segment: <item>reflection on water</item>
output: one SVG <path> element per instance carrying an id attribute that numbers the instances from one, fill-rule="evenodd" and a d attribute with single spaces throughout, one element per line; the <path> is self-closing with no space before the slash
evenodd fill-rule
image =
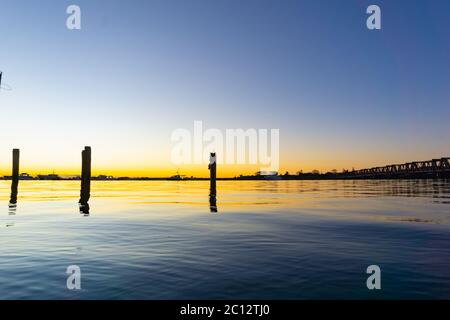
<path id="1" fill-rule="evenodd" d="M 88 204 L 87 202 L 83 204 L 80 203 L 79 205 L 79 209 L 80 213 L 86 215 L 84 216 L 89 216 L 90 210 L 89 202 Z"/>
<path id="2" fill-rule="evenodd" d="M 8 206 L 9 211 L 8 209 L 9 216 L 10 215 L 15 215 L 16 213 L 17 208 L 17 204 L 10 203 Z"/>
<path id="3" fill-rule="evenodd" d="M 450 298 L 450 182 L 445 180 L 361 180 L 357 181 L 219 181 L 214 186 L 208 181 L 92 181 L 90 202 L 94 212 L 88 219 L 82 218 L 74 205 L 79 194 L 79 181 L 20 181 L 20 195 L 15 197 L 21 209 L 11 202 L 13 194 L 9 181 L 0 181 L 0 200 L 6 204 L 0 218 L 0 298 L 30 299 L 55 298 L 115 299 L 316 298 Z M 382 270 L 382 291 L 374 292 L 366 290 L 366 266 L 378 264 Z M 82 269 L 82 291 L 77 292 L 66 290 L 66 267 L 75 264 Z M 221 215 L 210 215 L 219 207 Z"/>
<path id="4" fill-rule="evenodd" d="M 13 179 L 11 183 L 11 190 L 10 201 L 9 201 L 11 205 L 15 206 L 17 204 L 18 188 L 18 184 L 19 180 L 17 179 Z"/>
<path id="5" fill-rule="evenodd" d="M 216 213 L 218 212 L 217 205 L 216 194 L 210 194 L 210 212 L 212 213 Z"/>
<path id="6" fill-rule="evenodd" d="M 8 214 L 9 216 L 13 216 L 16 215 L 17 204 L 18 188 L 18 184 L 19 180 L 17 179 L 12 179 L 11 186 L 11 191 L 10 198 L 8 206 Z M 12 226 L 15 224 L 13 223 L 6 224 L 7 227 Z"/>
<path id="7" fill-rule="evenodd" d="M 210 183 L 210 191 L 209 195 L 210 211 L 212 213 L 216 213 L 218 212 L 217 205 L 217 201 L 216 197 L 217 193 L 216 188 L 216 180 L 211 180 Z"/>
<path id="8" fill-rule="evenodd" d="M 216 194 L 218 188 L 222 197 L 224 197 L 220 203 L 226 206 L 285 205 L 299 206 L 305 200 L 346 199 L 360 199 L 405 197 L 419 199 L 427 203 L 450 204 L 450 181 L 446 180 L 331 180 L 327 181 L 217 181 L 218 187 L 210 185 L 210 181 L 92 181 L 93 201 L 102 198 L 120 198 L 129 202 L 140 202 L 160 204 L 189 204 L 201 206 L 205 199 L 205 195 Z M 55 201 L 75 199 L 80 190 L 79 183 L 75 181 L 21 181 L 21 193 L 20 200 L 27 201 Z M 5 192 L 8 187 L 8 181 L 0 181 L 0 187 L 3 191 L 0 195 L 0 200 L 7 200 Z M 11 186 L 11 200 L 17 201 L 17 187 Z"/>

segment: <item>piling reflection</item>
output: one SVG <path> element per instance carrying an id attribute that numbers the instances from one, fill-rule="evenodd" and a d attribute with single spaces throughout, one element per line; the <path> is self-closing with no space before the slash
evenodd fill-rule
<path id="1" fill-rule="evenodd" d="M 9 208 L 18 206 L 17 205 L 18 186 L 18 179 L 15 179 L 13 178 L 11 186 L 11 192 L 9 204 Z"/>
<path id="2" fill-rule="evenodd" d="M 88 189 L 83 188 L 83 183 L 81 189 L 80 194 L 79 207 L 80 213 L 85 215 L 89 215 L 90 208 L 89 205 L 88 201 L 90 197 L 90 194 Z"/>
<path id="3" fill-rule="evenodd" d="M 16 215 L 17 205 L 18 204 L 12 204 L 10 203 L 8 207 L 8 215 L 12 216 Z"/>
<path id="4" fill-rule="evenodd" d="M 84 214 L 85 216 L 89 216 L 90 212 L 90 208 L 88 203 L 82 204 L 80 202 L 79 207 L 80 214 Z"/>
<path id="5" fill-rule="evenodd" d="M 210 188 L 209 200 L 210 208 L 210 212 L 213 213 L 217 213 L 218 211 L 217 207 L 216 192 L 216 181 L 211 181 Z"/>
<path id="6" fill-rule="evenodd" d="M 79 202 L 80 212 L 85 215 L 89 215 L 90 208 L 88 202 L 90 198 L 90 191 L 91 169 L 91 148 L 86 146 L 82 153 L 82 164 L 81 185 L 80 198 Z"/>
<path id="7" fill-rule="evenodd" d="M 212 213 L 216 213 L 217 211 L 216 196 L 216 184 L 217 174 L 216 172 L 217 168 L 216 153 L 211 153 L 210 156 L 210 162 L 208 166 L 208 168 L 210 172 L 210 191 L 209 198 L 210 206 L 210 210 Z"/>

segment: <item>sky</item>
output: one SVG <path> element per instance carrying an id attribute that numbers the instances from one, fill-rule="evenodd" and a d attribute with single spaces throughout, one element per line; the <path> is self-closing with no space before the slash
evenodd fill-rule
<path id="1" fill-rule="evenodd" d="M 205 129 L 280 129 L 280 172 L 363 168 L 450 156 L 450 107 L 450 2 L 446 0 L 421 1 L 309 0 L 212 0 L 173 1 L 169 0 L 129 1 L 78 0 L 64 1 L 0 0 L 0 69 L 3 73 L 3 83 L 12 89 L 0 91 L 0 175 L 11 174 L 11 149 L 21 148 L 21 172 L 42 173 L 79 174 L 81 166 L 81 151 L 87 144 L 93 148 L 93 173 L 120 176 L 167 176 L 179 172 L 186 175 L 208 176 L 206 165 L 175 164 L 171 162 L 172 134 L 178 127 L 193 131 L 194 121 L 202 121 Z M 222 165 L 218 170 L 218 176 L 232 176 L 259 171 L 255 165 Z M 366 8 L 374 3 L 381 8 L 382 30 L 368 30 Z M 81 30 L 68 30 L 66 7 L 76 3 L 81 9 Z"/>

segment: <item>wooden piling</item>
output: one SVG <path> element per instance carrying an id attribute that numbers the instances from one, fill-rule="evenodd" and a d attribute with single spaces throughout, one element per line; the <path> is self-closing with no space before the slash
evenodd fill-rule
<path id="1" fill-rule="evenodd" d="M 216 160 L 216 153 L 211 153 L 210 156 L 210 162 L 208 168 L 210 171 L 210 181 L 216 181 L 216 167 L 217 169 Z"/>
<path id="2" fill-rule="evenodd" d="M 91 147 L 86 146 L 84 150 L 82 152 L 82 163 L 81 182 L 81 186 L 80 199 L 79 203 L 83 205 L 87 205 L 88 202 L 90 197 L 90 193 L 91 171 Z"/>
<path id="3" fill-rule="evenodd" d="M 210 204 L 210 208 L 211 212 L 217 212 L 216 195 L 216 180 L 217 178 L 216 173 L 217 167 L 216 154 L 211 152 L 210 157 L 210 162 L 208 168 L 210 171 L 210 192 L 209 196 Z"/>
<path id="4" fill-rule="evenodd" d="M 13 157 L 12 160 L 13 161 L 12 168 L 12 178 L 13 180 L 16 179 L 18 180 L 19 176 L 19 166 L 20 150 L 18 149 L 13 149 L 12 156 Z"/>
<path id="5" fill-rule="evenodd" d="M 18 149 L 13 149 L 12 154 L 12 180 L 11 189 L 10 204 L 16 204 L 17 202 L 18 187 L 19 177 L 19 168 L 20 150 Z"/>

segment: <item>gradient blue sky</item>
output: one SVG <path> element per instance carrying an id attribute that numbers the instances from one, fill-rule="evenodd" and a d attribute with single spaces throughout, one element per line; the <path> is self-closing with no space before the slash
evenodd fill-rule
<path id="1" fill-rule="evenodd" d="M 176 128 L 192 129 L 194 120 L 203 120 L 205 128 L 280 128 L 281 170 L 296 170 L 357 168 L 450 156 L 450 114 L 450 0 L 415 1 L 367 1 L 363 0 L 333 1 L 242 0 L 162 1 L 44 1 L 2 0 L 0 4 L 0 68 L 4 73 L 4 82 L 12 87 L 12 91 L 0 91 L 1 124 L 0 129 L 0 174 L 10 171 L 11 148 L 18 147 L 22 150 L 22 171 L 41 172 L 53 170 L 76 173 L 79 168 L 80 152 L 84 145 L 92 145 L 94 152 L 94 172 L 135 175 L 174 172 L 181 166 L 170 165 L 171 133 Z M 366 27 L 366 7 L 371 4 L 380 5 L 382 12 L 382 31 L 369 31 Z M 75 3 L 82 8 L 82 31 L 66 30 L 66 7 Z M 184 173 L 199 173 L 200 167 L 180 167 Z M 251 170 L 237 167 L 233 172 Z"/>

